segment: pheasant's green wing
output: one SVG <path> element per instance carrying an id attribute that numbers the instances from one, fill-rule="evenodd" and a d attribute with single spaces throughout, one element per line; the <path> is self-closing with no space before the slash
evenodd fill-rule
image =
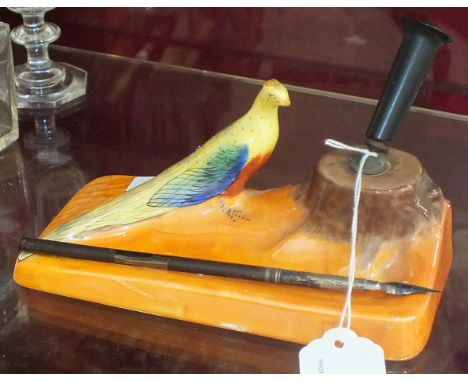
<path id="1" fill-rule="evenodd" d="M 238 177 L 247 162 L 248 154 L 248 147 L 245 145 L 224 145 L 217 150 L 211 157 L 206 160 L 198 167 L 193 167 L 170 180 L 165 184 L 152 196 L 147 205 L 151 207 L 183 207 L 198 204 L 224 192 Z"/>

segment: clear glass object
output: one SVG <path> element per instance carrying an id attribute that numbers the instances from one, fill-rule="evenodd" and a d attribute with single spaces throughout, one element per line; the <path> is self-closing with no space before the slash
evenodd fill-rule
<path id="1" fill-rule="evenodd" d="M 38 151 L 43 153 L 47 153 L 52 155 L 49 159 L 53 160 L 54 155 L 50 153 L 57 153 L 56 155 L 61 156 L 57 151 L 57 150 L 65 148 L 69 145 L 70 137 L 67 131 L 57 128 L 56 123 L 56 117 L 55 113 L 51 112 L 48 113 L 44 111 L 43 113 L 37 113 L 33 115 L 35 128 L 34 131 L 27 132 L 24 136 L 24 144 L 26 149 L 34 151 Z"/>
<path id="2" fill-rule="evenodd" d="M 4 149 L 17 140 L 19 135 L 14 81 L 13 66 L 11 47 L 9 28 L 10 25 L 0 22 L 0 151 Z"/>
<path id="3" fill-rule="evenodd" d="M 15 67 L 15 80 L 17 92 L 18 108 L 25 109 L 57 108 L 65 104 L 84 96 L 86 92 L 86 71 L 66 63 L 55 62 L 50 59 L 48 53 L 48 45 L 60 37 L 60 28 L 55 24 L 44 21 L 45 13 L 54 8 L 19 8 L 8 8 L 14 12 L 22 14 L 24 24 L 15 28 L 11 33 L 11 39 L 16 43 L 25 47 L 27 51 L 27 62 Z"/>

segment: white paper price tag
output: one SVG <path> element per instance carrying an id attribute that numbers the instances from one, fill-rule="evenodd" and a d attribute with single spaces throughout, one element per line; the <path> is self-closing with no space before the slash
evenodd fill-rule
<path id="1" fill-rule="evenodd" d="M 340 328 L 334 328 L 329 330 L 320 338 L 312 341 L 300 351 L 299 356 L 301 373 L 386 373 L 383 348 L 366 338 L 360 337 L 350 329 Z"/>

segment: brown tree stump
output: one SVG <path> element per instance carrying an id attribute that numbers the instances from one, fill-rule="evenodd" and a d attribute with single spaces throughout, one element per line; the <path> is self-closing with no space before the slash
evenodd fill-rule
<path id="1" fill-rule="evenodd" d="M 359 211 L 359 222 L 358 231 L 361 236 L 377 236 L 384 240 L 390 240 L 414 234 L 422 224 L 434 222 L 440 218 L 442 194 L 438 186 L 433 183 L 417 158 L 405 152 L 390 148 L 387 157 L 392 167 L 382 175 L 372 176 L 363 176 L 362 190 Z M 353 196 L 356 173 L 350 169 L 349 164 L 354 155 L 338 151 L 331 151 L 322 157 L 312 177 L 304 202 L 310 211 L 304 228 L 308 231 L 325 235 L 338 241 L 349 241 L 353 205 L 354 201 Z"/>

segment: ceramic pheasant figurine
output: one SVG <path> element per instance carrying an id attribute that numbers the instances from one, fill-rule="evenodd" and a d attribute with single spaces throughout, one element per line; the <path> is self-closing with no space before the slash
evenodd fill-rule
<path id="1" fill-rule="evenodd" d="M 244 185 L 267 161 L 277 142 L 279 130 L 278 119 L 278 107 L 291 105 L 287 89 L 276 80 L 270 80 L 265 83 L 248 112 L 239 119 L 215 135 L 196 151 L 149 181 L 109 201 L 61 226 L 44 237 L 51 240 L 68 241 L 75 239 L 83 239 L 97 230 L 103 230 L 120 225 L 126 225 L 165 214 L 174 209 L 198 204 L 219 195 L 233 196 L 244 190 Z M 19 259 L 24 259 L 29 254 L 21 253 Z"/>

